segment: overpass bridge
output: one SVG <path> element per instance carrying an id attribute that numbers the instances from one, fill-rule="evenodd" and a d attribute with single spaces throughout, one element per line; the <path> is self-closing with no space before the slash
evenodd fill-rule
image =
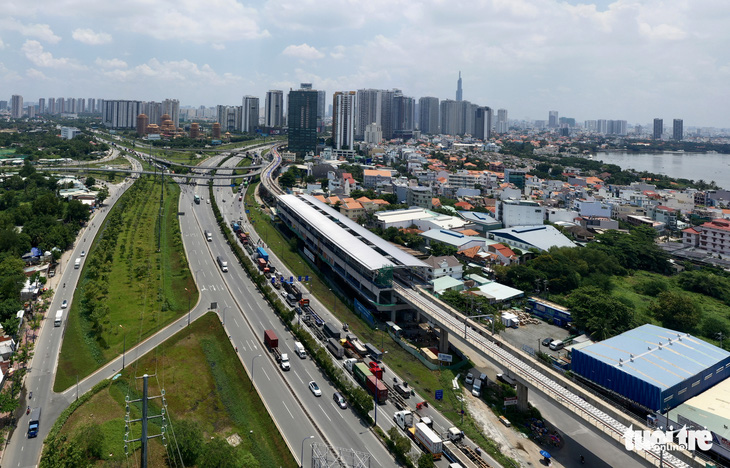
<path id="1" fill-rule="evenodd" d="M 117 173 L 121 172 L 131 174 L 137 174 L 158 175 L 161 171 L 137 170 L 122 168 L 100 168 L 70 167 L 48 167 L 38 166 L 35 170 L 49 172 L 112 172 Z M 215 180 L 225 179 L 229 180 L 233 178 L 250 178 L 260 174 L 261 170 L 239 175 L 209 175 L 193 173 L 185 174 L 179 174 L 168 172 L 165 174 L 172 176 L 192 179 Z"/>
<path id="2" fill-rule="evenodd" d="M 556 372 L 546 368 L 535 368 L 534 363 L 516 349 L 490 335 L 488 331 L 480 325 L 437 299 L 420 287 L 413 289 L 394 282 L 394 290 L 397 295 L 416 309 L 420 315 L 441 329 L 439 352 L 448 352 L 448 333 L 456 334 L 475 351 L 496 365 L 510 372 L 518 383 L 517 388 L 518 399 L 522 407 L 526 410 L 527 403 L 528 387 L 542 393 L 605 434 L 618 443 L 624 446 L 624 435 L 631 425 L 638 428 L 639 425 L 628 416 L 589 395 L 572 382 Z M 636 454 L 653 465 L 675 468 L 689 467 L 693 459 L 691 455 L 674 446 L 671 453 L 654 446 L 651 450 L 635 450 Z"/>

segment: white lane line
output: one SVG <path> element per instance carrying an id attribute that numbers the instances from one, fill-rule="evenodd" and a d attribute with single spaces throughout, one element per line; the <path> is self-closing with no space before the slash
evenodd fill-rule
<path id="1" fill-rule="evenodd" d="M 237 321 L 234 316 L 233 320 L 237 328 L 240 328 L 238 323 L 237 322 Z"/>
<path id="2" fill-rule="evenodd" d="M 262 328 L 266 329 L 266 328 L 263 323 L 259 320 L 258 320 L 261 325 Z"/>
<path id="3" fill-rule="evenodd" d="M 303 385 L 304 383 L 304 382 L 295 370 L 294 373 L 300 381 Z"/>
<path id="4" fill-rule="evenodd" d="M 322 405 L 318 405 L 322 411 L 323 413 L 327 418 L 331 423 L 333 421 L 330 418 L 321 406 Z"/>
<path id="5" fill-rule="evenodd" d="M 342 409 L 337 406 L 332 402 L 330 402 L 333 407 L 339 416 L 344 420 L 344 416 L 342 414 Z"/>
<path id="6" fill-rule="evenodd" d="M 262 371 L 266 376 L 269 381 L 271 381 L 270 377 L 268 375 L 264 369 L 262 369 Z"/>
<path id="7" fill-rule="evenodd" d="M 292 418 L 293 420 L 294 418 L 294 416 L 293 415 L 285 403 L 282 400 L 282 403 L 285 408 Z"/>

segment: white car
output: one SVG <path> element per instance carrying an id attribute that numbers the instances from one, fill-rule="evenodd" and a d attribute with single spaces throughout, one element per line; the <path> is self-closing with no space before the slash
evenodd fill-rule
<path id="1" fill-rule="evenodd" d="M 83 249 L 80 254 L 81 257 L 84 257 L 85 256 L 85 252 Z"/>
<path id="2" fill-rule="evenodd" d="M 308 385 L 311 392 L 317 397 L 321 397 L 322 393 L 320 389 L 315 381 L 311 381 Z"/>
<path id="3" fill-rule="evenodd" d="M 465 380 L 465 384 L 473 384 L 474 380 L 474 376 L 470 373 L 469 372 L 466 376 Z"/>
<path id="4" fill-rule="evenodd" d="M 62 310 L 63 309 L 67 308 L 68 304 L 68 301 L 67 300 L 63 300 L 61 306 Z"/>

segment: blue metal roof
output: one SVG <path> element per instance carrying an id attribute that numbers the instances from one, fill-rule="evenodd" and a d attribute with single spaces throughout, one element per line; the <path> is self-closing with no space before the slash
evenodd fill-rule
<path id="1" fill-rule="evenodd" d="M 646 324 L 617 336 L 572 352 L 573 370 L 584 377 L 654 409 L 658 409 L 664 406 L 674 406 L 710 387 L 730 375 L 730 352 L 724 350 L 693 336 L 653 325 Z"/>

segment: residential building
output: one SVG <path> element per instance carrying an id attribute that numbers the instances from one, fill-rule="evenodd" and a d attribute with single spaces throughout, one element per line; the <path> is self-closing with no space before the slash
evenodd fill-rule
<path id="1" fill-rule="evenodd" d="M 519 257 L 507 245 L 500 243 L 496 243 L 487 246 L 487 250 L 491 255 L 492 261 L 497 263 L 501 265 L 508 266 L 514 264 L 519 263 Z"/>
<path id="2" fill-rule="evenodd" d="M 140 101 L 120 100 L 104 100 L 102 110 L 102 122 L 104 126 L 111 128 L 136 128 L 136 118 L 141 112 L 142 103 Z M 67 111 L 61 109 L 62 113 Z"/>
<path id="3" fill-rule="evenodd" d="M 345 92 L 336 92 L 333 96 L 333 120 L 332 125 L 333 145 L 335 150 L 354 150 L 355 120 L 355 108 L 357 92 L 353 91 Z"/>
<path id="4" fill-rule="evenodd" d="M 316 90 L 306 89 L 294 90 L 290 91 L 288 97 L 287 125 L 288 127 L 288 141 L 289 151 L 296 153 L 300 157 L 310 152 L 315 153 L 317 144 L 317 119 L 318 93 Z"/>
<path id="5" fill-rule="evenodd" d="M 462 279 L 463 270 L 463 266 L 461 262 L 453 256 L 441 256 L 437 257 L 431 256 L 422 261 L 428 265 L 423 268 L 422 276 L 428 281 L 447 276 L 457 279 Z"/>
<path id="6" fill-rule="evenodd" d="M 408 206 L 417 206 L 430 209 L 432 206 L 432 201 L 433 193 L 431 187 L 416 186 L 414 187 L 409 187 L 407 193 L 407 198 L 406 198 Z"/>
<path id="7" fill-rule="evenodd" d="M 283 115 L 284 109 L 283 94 L 283 90 L 269 90 L 266 95 L 265 108 L 265 127 L 270 128 L 279 128 L 284 126 L 284 120 Z"/>
<path id="8" fill-rule="evenodd" d="M 372 123 L 376 123 L 380 126 L 383 138 L 387 140 L 392 139 L 394 130 L 392 109 L 394 96 L 400 92 L 396 90 L 361 89 L 357 91 L 357 96 L 356 131 L 355 138 L 359 140 L 365 137 L 366 126 Z"/>
<path id="9" fill-rule="evenodd" d="M 22 118 L 24 110 L 23 103 L 23 97 L 19 95 L 12 95 L 11 100 L 11 118 Z"/>
<path id="10" fill-rule="evenodd" d="M 495 207 L 497 220 L 501 221 L 505 228 L 510 228 L 519 226 L 542 225 L 545 219 L 545 208 L 536 202 L 529 200 L 506 199 L 498 202 Z"/>
<path id="11" fill-rule="evenodd" d="M 508 120 L 508 111 L 505 109 L 498 109 L 497 113 L 496 132 L 499 133 L 507 133 L 509 129 Z"/>
<path id="12" fill-rule="evenodd" d="M 389 170 L 381 170 L 365 169 L 363 172 L 363 187 L 374 188 L 378 186 L 378 185 L 389 184 L 392 182 L 392 172 Z"/>
<path id="13" fill-rule="evenodd" d="M 397 92 L 393 97 L 392 106 L 393 138 L 400 138 L 406 140 L 412 137 L 413 132 L 415 129 L 415 102 L 414 98 L 405 96 Z"/>
<path id="14" fill-rule="evenodd" d="M 674 119 L 673 122 L 673 139 L 677 141 L 681 141 L 683 138 L 683 120 L 681 119 Z"/>
<path id="15" fill-rule="evenodd" d="M 38 114 L 42 114 L 46 113 L 46 105 L 45 98 L 39 98 L 38 105 Z"/>
<path id="16" fill-rule="evenodd" d="M 663 119 L 657 118 L 655 118 L 653 122 L 653 139 L 656 140 L 660 140 L 662 139 L 663 131 Z"/>
<path id="17" fill-rule="evenodd" d="M 419 130 L 424 134 L 439 134 L 439 99 L 435 97 L 421 97 L 419 100 Z"/>
<path id="18" fill-rule="evenodd" d="M 513 248 L 517 248 L 526 251 L 533 249 L 540 251 L 546 251 L 553 247 L 573 247 L 577 246 L 552 225 L 536 225 L 532 226 L 522 226 L 489 231 L 489 238 L 497 242 L 503 243 Z"/>
<path id="19" fill-rule="evenodd" d="M 364 137 L 364 142 L 368 144 L 377 145 L 381 143 L 383 139 L 383 135 L 382 130 L 380 125 L 376 123 L 371 123 L 366 126 Z"/>
<path id="20" fill-rule="evenodd" d="M 724 219 L 716 219 L 693 228 L 699 232 L 698 247 L 709 252 L 724 255 L 730 255 L 730 220 Z M 685 230 L 683 233 L 683 238 L 691 237 L 693 235 Z"/>
<path id="21" fill-rule="evenodd" d="M 79 129 L 74 127 L 62 127 L 61 130 L 61 138 L 69 140 L 73 138 L 81 133 Z"/>
<path id="22" fill-rule="evenodd" d="M 486 106 L 476 107 L 474 131 L 472 136 L 485 142 L 491 138 L 492 120 L 492 109 Z"/>
<path id="23" fill-rule="evenodd" d="M 525 187 L 525 182 L 527 173 L 523 169 L 519 169 L 506 168 L 504 171 L 504 182 L 512 184 L 519 189 L 523 191 Z"/>
<path id="24" fill-rule="evenodd" d="M 180 114 L 179 107 L 180 107 L 179 100 L 175 99 L 165 99 L 162 103 L 162 115 L 166 114 L 169 115 L 173 125 L 175 129 L 180 128 L 179 122 L 179 118 Z"/>
<path id="25" fill-rule="evenodd" d="M 242 98 L 242 111 L 239 131 L 246 133 L 255 133 L 256 129 L 259 125 L 259 98 L 257 97 L 248 95 Z"/>
<path id="26" fill-rule="evenodd" d="M 548 126 L 550 128 L 558 128 L 559 124 L 559 112 L 557 111 L 549 111 Z"/>

